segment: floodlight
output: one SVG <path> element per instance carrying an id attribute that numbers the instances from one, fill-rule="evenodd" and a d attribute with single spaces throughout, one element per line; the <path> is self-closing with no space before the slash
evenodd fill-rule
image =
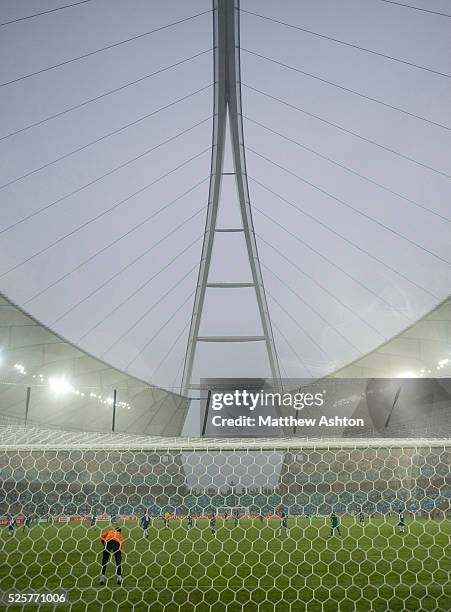
<path id="1" fill-rule="evenodd" d="M 49 385 L 51 389 L 54 393 L 58 395 L 62 395 L 72 390 L 72 386 L 63 378 L 59 377 L 49 377 Z"/>

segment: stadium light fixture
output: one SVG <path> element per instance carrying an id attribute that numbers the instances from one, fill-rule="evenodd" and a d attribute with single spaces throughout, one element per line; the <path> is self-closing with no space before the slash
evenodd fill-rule
<path id="1" fill-rule="evenodd" d="M 49 385 L 51 389 L 54 393 L 58 395 L 62 395 L 68 392 L 73 390 L 73 388 L 64 378 L 56 377 L 51 377 L 47 380 L 49 380 Z"/>
<path id="2" fill-rule="evenodd" d="M 14 367 L 20 374 L 25 375 L 26 373 L 25 367 L 22 364 L 16 363 L 15 362 Z"/>

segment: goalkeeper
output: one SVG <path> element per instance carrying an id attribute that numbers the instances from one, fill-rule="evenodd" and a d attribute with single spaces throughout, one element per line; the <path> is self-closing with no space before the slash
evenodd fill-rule
<path id="1" fill-rule="evenodd" d="M 100 579 L 100 583 L 101 585 L 105 584 L 105 579 L 106 569 L 112 553 L 114 554 L 116 569 L 117 584 L 122 584 L 122 558 L 124 538 L 121 528 L 113 529 L 115 528 L 109 528 L 102 532 L 100 538 L 103 545 L 102 563 L 102 567 Z"/>

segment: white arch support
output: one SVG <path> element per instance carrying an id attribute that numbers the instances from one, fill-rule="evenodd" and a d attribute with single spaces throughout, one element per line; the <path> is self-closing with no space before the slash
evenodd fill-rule
<path id="1" fill-rule="evenodd" d="M 214 38 L 214 110 L 211 167 L 208 205 L 205 232 L 195 298 L 186 353 L 182 384 L 183 392 L 188 392 L 192 386 L 192 375 L 197 342 L 247 342 L 264 341 L 267 351 L 272 379 L 280 380 L 280 372 L 258 253 L 252 217 L 247 177 L 242 119 L 240 53 L 240 13 L 239 0 L 213 0 Z M 198 336 L 207 287 L 220 287 L 224 290 L 231 290 L 244 286 L 254 287 L 263 331 L 262 336 Z M 252 283 L 208 283 L 215 232 L 244 232 L 245 239 L 252 277 Z M 220 199 L 222 176 L 226 174 L 234 174 L 242 219 L 242 228 L 216 228 Z M 229 119 L 231 145 L 234 165 L 234 173 L 227 173 L 223 172 L 227 114 Z"/>

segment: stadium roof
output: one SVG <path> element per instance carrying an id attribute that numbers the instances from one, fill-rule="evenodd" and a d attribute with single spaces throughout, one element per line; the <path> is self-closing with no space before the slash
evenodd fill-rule
<path id="1" fill-rule="evenodd" d="M 115 429 L 122 432 L 161 435 L 177 435 L 181 433 L 188 405 L 186 398 L 151 386 L 142 381 L 116 369 L 84 352 L 53 332 L 0 296 L 0 415 L 46 426 L 92 431 L 110 431 L 112 426 L 114 395 L 116 389 Z"/>
<path id="2" fill-rule="evenodd" d="M 30 426 L 40 429 L 47 427 L 65 430 L 92 431 L 92 440 L 109 439 L 106 433 L 97 438 L 95 432 L 107 432 L 111 430 L 113 389 L 117 389 L 117 402 L 116 431 L 121 433 L 155 435 L 181 435 L 189 404 L 185 397 L 154 387 L 111 367 L 74 346 L 48 329 L 5 299 L 0 297 L 0 418 L 23 424 L 25 418 L 28 386 L 31 390 L 27 419 Z M 451 300 L 450 298 L 416 324 L 369 355 L 338 372 L 336 376 L 347 378 L 390 377 L 436 377 L 449 376 L 451 372 Z M 193 427 L 185 430 L 196 432 L 199 428 L 199 417 L 195 412 Z M 128 439 L 112 437 L 112 445 Z M 50 428 L 46 438 L 53 436 Z M 35 435 L 31 433 L 30 444 Z"/>
<path id="3" fill-rule="evenodd" d="M 440 377 L 451 376 L 451 297 L 447 297 L 439 306 L 408 328 L 364 357 L 359 359 L 335 373 L 335 376 L 347 378 L 394 377 L 401 378 Z"/>
<path id="4" fill-rule="evenodd" d="M 376 375 L 430 369 L 450 352 L 449 324 L 427 316 L 422 324 L 410 327 L 447 298 L 451 285 L 451 185 L 448 160 L 451 147 L 451 100 L 449 19 L 386 2 L 272 2 L 268 0 L 243 0 L 241 7 L 241 52 L 244 125 L 248 176 L 256 236 L 282 375 L 288 377 L 325 376 L 353 364 L 349 372 Z M 171 390 L 180 388 L 205 223 L 210 165 L 213 105 L 212 4 L 209 0 L 157 3 L 135 0 L 132 11 L 127 3 L 96 0 L 33 17 L 13 2 L 2 3 L 0 87 L 0 191 L 2 202 L 0 229 L 0 291 L 42 323 L 37 335 L 59 334 L 70 342 L 55 344 L 74 354 L 80 346 L 79 361 L 109 372 L 108 381 L 144 381 Z M 206 299 L 201 332 L 206 335 L 261 334 L 252 291 L 244 287 L 227 291 L 212 287 Z M 225 346 L 207 342 L 198 353 L 194 377 L 266 376 L 268 363 L 260 342 Z M 250 273 L 241 235 L 220 233 L 215 241 L 210 281 L 247 283 Z M 219 220 L 223 227 L 236 223 L 238 210 L 232 175 L 224 177 Z M 224 171 L 233 172 L 229 143 Z M 1 404 L 12 414 L 20 399 Z M 100 426 L 93 414 L 85 427 Z M 144 416 L 129 427 L 146 427 Z"/>

